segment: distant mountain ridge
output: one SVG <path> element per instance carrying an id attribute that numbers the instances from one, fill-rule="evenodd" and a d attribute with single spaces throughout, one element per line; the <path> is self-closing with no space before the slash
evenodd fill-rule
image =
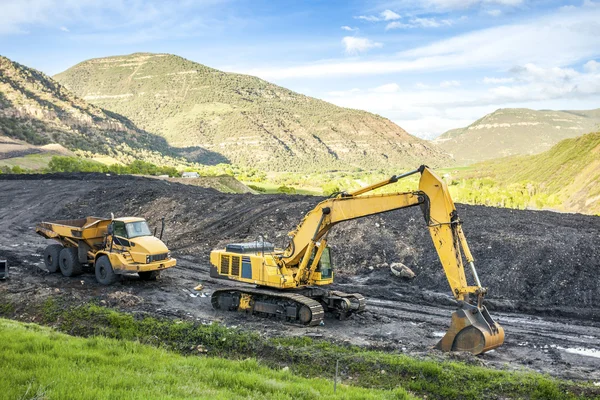
<path id="1" fill-rule="evenodd" d="M 450 130 L 440 136 L 432 142 L 452 155 L 460 165 L 507 156 L 525 154 L 536 154 L 546 151 L 561 140 L 578 136 L 597 130 L 600 126 L 600 109 L 581 111 L 562 111 L 519 109 L 500 109 L 483 117 L 467 127 Z"/>
<path id="2" fill-rule="evenodd" d="M 330 169 L 353 169 L 410 168 L 425 163 L 435 166 L 448 162 L 449 156 L 425 140 L 414 137 L 387 119 L 364 111 L 342 108 L 320 100 L 299 94 L 255 77 L 219 71 L 174 55 L 137 53 L 129 55 L 87 60 L 55 76 L 57 80 L 83 98 L 103 108 L 126 116 L 138 126 L 166 138 L 170 145 L 184 149 L 191 158 L 197 154 L 194 147 L 199 146 L 221 155 L 234 164 L 275 171 L 318 171 Z"/>
<path id="3" fill-rule="evenodd" d="M 57 143 L 70 150 L 84 152 L 80 154 L 98 154 L 107 155 L 118 161 L 127 163 L 137 159 L 158 162 L 165 161 L 164 156 L 176 156 L 163 138 L 148 133 L 138 128 L 126 118 L 92 105 L 79 98 L 53 79 L 36 70 L 22 65 L 0 56 L 0 136 L 21 140 L 39 147 L 33 148 L 21 145 L 25 152 L 36 152 L 44 150 L 38 146 Z M 4 147 L 16 146 L 17 142 L 3 140 Z"/>

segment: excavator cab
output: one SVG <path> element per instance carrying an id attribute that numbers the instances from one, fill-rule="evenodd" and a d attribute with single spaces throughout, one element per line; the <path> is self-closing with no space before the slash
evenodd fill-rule
<path id="1" fill-rule="evenodd" d="M 319 285 L 319 281 L 326 281 L 328 285 L 333 277 L 333 265 L 331 255 L 331 250 L 329 247 L 325 247 L 323 250 L 315 271 L 312 278 L 315 281 L 314 284 Z"/>

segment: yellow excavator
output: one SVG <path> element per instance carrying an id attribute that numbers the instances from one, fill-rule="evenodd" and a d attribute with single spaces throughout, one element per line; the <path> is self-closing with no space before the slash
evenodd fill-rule
<path id="1" fill-rule="evenodd" d="M 341 222 L 414 206 L 420 206 L 454 297 L 458 300 L 459 307 L 452 315 L 451 327 L 435 347 L 443 351 L 464 351 L 480 354 L 501 346 L 504 341 L 504 330 L 491 316 L 482 302 L 487 289 L 482 287 L 455 206 L 445 183 L 426 166 L 350 192 L 341 192 L 321 202 L 307 214 L 294 231 L 289 233 L 289 243 L 284 250 L 264 241 L 230 244 L 224 249 L 211 251 L 211 277 L 227 279 L 254 285 L 254 287 L 233 286 L 216 289 L 211 296 L 212 307 L 219 310 L 238 311 L 267 316 L 274 316 L 310 326 L 322 324 L 325 311 L 332 312 L 342 319 L 365 310 L 366 300 L 361 294 L 328 290 L 324 287 L 333 283 L 334 276 L 330 250 L 327 245 L 327 237 L 332 227 Z M 383 194 L 368 193 L 416 173 L 421 173 L 418 191 Z M 467 285 L 463 257 L 470 268 L 475 285 Z"/>

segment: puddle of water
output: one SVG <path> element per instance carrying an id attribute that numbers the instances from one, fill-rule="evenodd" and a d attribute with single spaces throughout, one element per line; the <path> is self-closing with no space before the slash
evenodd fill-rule
<path id="1" fill-rule="evenodd" d="M 562 350 L 568 353 L 582 355 L 596 358 L 600 358 L 600 350 L 583 348 L 567 348 Z"/>
<path id="2" fill-rule="evenodd" d="M 556 345 L 552 345 L 549 347 L 554 348 L 569 353 L 574 354 L 597 358 L 600 358 L 600 350 L 580 347 L 574 348 L 564 348 Z"/>

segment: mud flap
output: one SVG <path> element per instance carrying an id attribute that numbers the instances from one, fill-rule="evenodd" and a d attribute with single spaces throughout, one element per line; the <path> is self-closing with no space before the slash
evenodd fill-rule
<path id="1" fill-rule="evenodd" d="M 7 279 L 8 277 L 8 265 L 7 260 L 0 260 L 0 279 Z"/>
<path id="2" fill-rule="evenodd" d="M 485 306 L 478 307 L 474 305 L 464 303 L 461 307 L 452 314 L 452 320 L 451 325 L 444 337 L 437 343 L 436 348 L 445 352 L 452 351 L 466 351 L 476 355 L 492 350 L 502 345 L 504 341 L 504 329 L 492 319 Z"/>

